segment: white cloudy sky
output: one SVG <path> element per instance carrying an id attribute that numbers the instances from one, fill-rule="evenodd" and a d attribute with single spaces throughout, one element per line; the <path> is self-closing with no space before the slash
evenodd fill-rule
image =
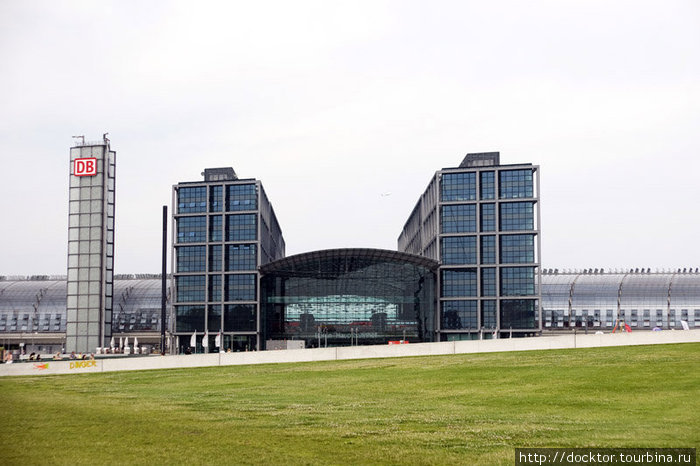
<path id="1" fill-rule="evenodd" d="M 160 271 L 161 207 L 170 203 L 172 184 L 199 179 L 204 167 L 234 166 L 239 176 L 261 178 L 283 228 L 289 254 L 334 247 L 371 247 L 393 249 L 404 222 L 436 169 L 458 165 L 466 152 L 500 151 L 502 163 L 531 162 L 542 166 L 542 261 L 544 267 L 700 267 L 700 160 L 700 4 L 697 0 L 369 1 L 182 1 L 0 1 L 0 274 L 65 274 L 67 230 L 68 162 L 72 134 L 98 140 L 107 131 L 117 154 L 117 274 Z"/>

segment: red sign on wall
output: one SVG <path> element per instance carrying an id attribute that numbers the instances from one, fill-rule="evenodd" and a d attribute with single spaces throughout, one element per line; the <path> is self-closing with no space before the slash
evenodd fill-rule
<path id="1" fill-rule="evenodd" d="M 97 173 L 97 158 L 79 158 L 74 160 L 74 176 L 95 176 Z"/>

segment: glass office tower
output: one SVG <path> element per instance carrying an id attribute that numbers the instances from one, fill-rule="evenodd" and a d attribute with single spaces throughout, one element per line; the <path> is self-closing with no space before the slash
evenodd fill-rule
<path id="1" fill-rule="evenodd" d="M 94 353 L 98 347 L 108 346 L 111 338 L 114 256 L 115 169 L 116 153 L 110 149 L 109 141 L 105 134 L 102 141 L 88 142 L 82 141 L 70 149 L 70 172 L 69 212 L 66 317 L 66 331 L 65 352 Z"/>
<path id="2" fill-rule="evenodd" d="M 204 182 L 183 182 L 173 187 L 173 247 L 174 331 L 178 351 L 182 352 L 190 346 L 191 336 L 196 332 L 196 347 L 192 351 L 247 350 L 260 350 L 261 327 L 258 284 L 259 280 L 258 266 L 285 256 L 284 239 L 273 209 L 260 182 L 254 179 L 239 179 L 232 168 L 204 169 Z M 214 347 L 216 333 L 222 333 L 221 348 Z M 205 330 L 209 336 L 208 347 L 201 346 Z"/>
<path id="3" fill-rule="evenodd" d="M 398 241 L 399 251 L 426 256 L 440 262 L 438 277 L 439 311 L 436 326 L 441 341 L 534 335 L 541 330 L 541 314 L 539 280 L 540 267 L 539 168 L 530 164 L 500 165 L 500 154 L 494 153 L 467 154 L 459 167 L 442 169 L 435 174 L 405 225 Z"/>

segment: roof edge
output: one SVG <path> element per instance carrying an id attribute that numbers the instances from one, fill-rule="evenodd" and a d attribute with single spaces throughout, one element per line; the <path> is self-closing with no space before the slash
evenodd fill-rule
<path id="1" fill-rule="evenodd" d="M 285 257 L 281 259 L 268 263 L 259 267 L 259 271 L 263 274 L 271 273 L 280 270 L 286 266 L 314 259 L 323 259 L 348 256 L 371 258 L 371 257 L 391 259 L 398 262 L 401 261 L 415 265 L 422 266 L 435 271 L 439 265 L 438 261 L 423 256 L 392 250 L 368 248 L 337 248 L 335 249 L 316 250 Z"/>

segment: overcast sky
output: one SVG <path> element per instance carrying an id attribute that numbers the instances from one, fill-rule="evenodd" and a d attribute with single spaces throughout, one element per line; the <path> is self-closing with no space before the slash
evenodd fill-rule
<path id="1" fill-rule="evenodd" d="M 394 248 L 404 223 L 436 169 L 457 166 L 467 152 L 500 151 L 502 164 L 530 162 L 541 166 L 542 263 L 545 268 L 700 267 L 700 4 L 697 0 L 631 1 L 346 1 L 218 1 L 22 1 L 0 0 L 0 275 L 66 274 L 69 149 L 76 134 L 96 141 L 107 131 L 117 154 L 116 273 L 157 273 L 160 269 L 161 208 L 170 204 L 173 183 L 198 180 L 204 167 L 232 166 L 240 176 L 261 179 L 284 231 L 288 255 L 319 249 L 342 247 Z"/>

